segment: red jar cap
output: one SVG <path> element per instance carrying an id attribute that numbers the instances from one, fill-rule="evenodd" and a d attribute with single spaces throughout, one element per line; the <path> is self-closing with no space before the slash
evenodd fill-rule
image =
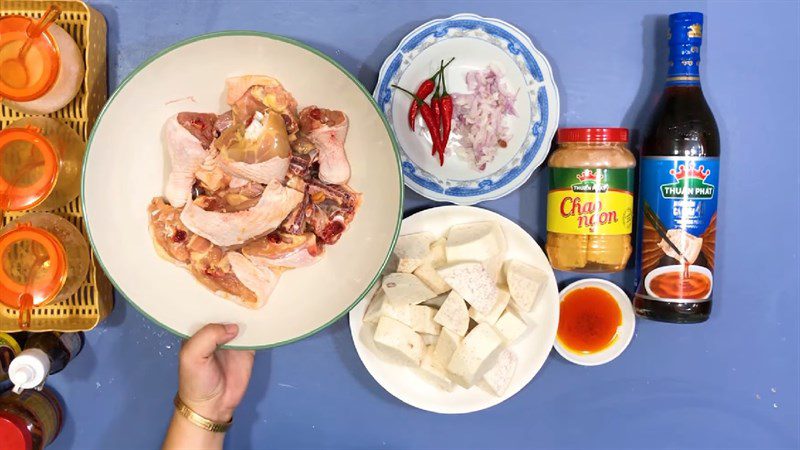
<path id="1" fill-rule="evenodd" d="M 31 433 L 26 426 L 23 420 L 15 415 L 8 413 L 0 412 L 0 440 L 3 444 L 3 449 L 12 450 L 32 450 L 33 445 Z"/>
<path id="2" fill-rule="evenodd" d="M 557 138 L 560 143 L 571 142 L 628 142 L 628 128 L 562 128 L 558 130 Z"/>

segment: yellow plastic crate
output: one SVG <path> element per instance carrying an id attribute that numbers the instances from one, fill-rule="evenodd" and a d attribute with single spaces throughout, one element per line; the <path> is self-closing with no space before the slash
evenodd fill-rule
<path id="1" fill-rule="evenodd" d="M 86 69 L 84 82 L 76 98 L 64 108 L 50 115 L 71 127 L 86 141 L 96 118 L 107 99 L 106 34 L 106 24 L 102 14 L 79 0 L 38 1 L 34 0 L 3 0 L 0 4 L 0 16 L 13 14 L 39 18 L 50 4 L 57 4 L 63 10 L 56 23 L 70 34 L 84 54 Z M 32 310 L 30 331 L 78 331 L 93 329 L 113 309 L 113 288 L 91 253 L 91 263 L 85 282 L 72 297 L 61 302 Z M 66 206 L 53 212 L 65 218 L 78 227 L 86 237 L 86 232 L 79 197 Z M 0 307 L 0 331 L 19 331 L 17 310 Z M 0 128 L 4 128 L 16 120 L 27 116 L 3 104 L 0 108 Z M 3 225 L 25 213 L 6 213 L 2 218 Z"/>

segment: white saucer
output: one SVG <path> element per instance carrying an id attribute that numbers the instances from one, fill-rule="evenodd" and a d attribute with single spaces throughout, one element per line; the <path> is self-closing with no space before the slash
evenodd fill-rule
<path id="1" fill-rule="evenodd" d="M 615 359 L 625 350 L 632 340 L 635 329 L 635 316 L 631 302 L 627 294 L 615 284 L 606 280 L 593 278 L 576 281 L 569 285 L 560 292 L 560 301 L 564 300 L 565 295 L 571 291 L 579 288 L 596 287 L 604 290 L 610 293 L 619 305 L 622 315 L 622 324 L 618 329 L 616 341 L 610 346 L 599 352 L 588 354 L 579 354 L 565 348 L 557 338 L 554 345 L 559 354 L 569 361 L 579 365 L 590 366 L 602 365 Z"/>

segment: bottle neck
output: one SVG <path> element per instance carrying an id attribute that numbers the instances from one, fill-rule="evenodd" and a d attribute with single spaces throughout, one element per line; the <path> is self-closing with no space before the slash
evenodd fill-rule
<path id="1" fill-rule="evenodd" d="M 699 71 L 700 57 L 700 49 L 702 41 L 702 17 L 697 20 L 679 20 L 671 21 L 668 37 L 669 53 L 668 70 L 666 86 L 684 86 L 689 87 L 700 86 L 700 75 Z"/>

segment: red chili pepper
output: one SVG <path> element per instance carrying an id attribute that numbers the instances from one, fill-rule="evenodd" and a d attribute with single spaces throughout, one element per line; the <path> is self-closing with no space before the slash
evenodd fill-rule
<path id="1" fill-rule="evenodd" d="M 417 95 L 424 100 L 434 90 L 435 82 L 431 79 L 427 79 L 420 85 L 417 91 Z M 418 112 L 418 105 L 416 101 L 412 101 L 409 109 L 408 116 L 409 126 L 412 131 L 415 131 L 415 126 L 416 116 Z"/>
<path id="2" fill-rule="evenodd" d="M 438 131 L 441 132 L 441 102 L 439 90 L 439 85 L 437 85 L 436 90 L 432 98 L 430 103 L 433 114 L 433 118 L 436 125 Z M 432 155 L 435 155 L 436 150 L 434 149 Z M 438 73 L 441 74 L 441 72 Z"/>
<path id="3" fill-rule="evenodd" d="M 440 70 L 433 74 L 430 78 L 426 80 L 418 87 L 416 95 L 424 101 L 434 90 L 437 78 L 442 70 L 440 66 Z M 411 102 L 408 113 L 409 128 L 413 131 L 415 131 L 415 123 L 418 110 L 418 106 L 416 102 Z M 452 58 L 443 66 L 445 67 L 451 63 L 454 58 Z"/>
<path id="4" fill-rule="evenodd" d="M 451 130 L 453 110 L 453 100 L 446 90 L 446 85 L 444 67 L 442 69 L 441 76 L 442 94 L 440 98 L 440 111 L 442 127 L 441 139 L 442 138 L 440 147 L 441 151 L 440 158 L 440 164 L 443 165 L 444 153 L 448 143 Z"/>
<path id="5" fill-rule="evenodd" d="M 424 121 L 430 132 L 433 143 L 434 152 L 440 152 L 441 139 L 438 127 L 436 122 L 434 119 L 431 107 L 427 104 L 419 97 L 413 93 L 397 85 L 393 85 L 391 86 L 402 91 L 412 96 Z"/>

